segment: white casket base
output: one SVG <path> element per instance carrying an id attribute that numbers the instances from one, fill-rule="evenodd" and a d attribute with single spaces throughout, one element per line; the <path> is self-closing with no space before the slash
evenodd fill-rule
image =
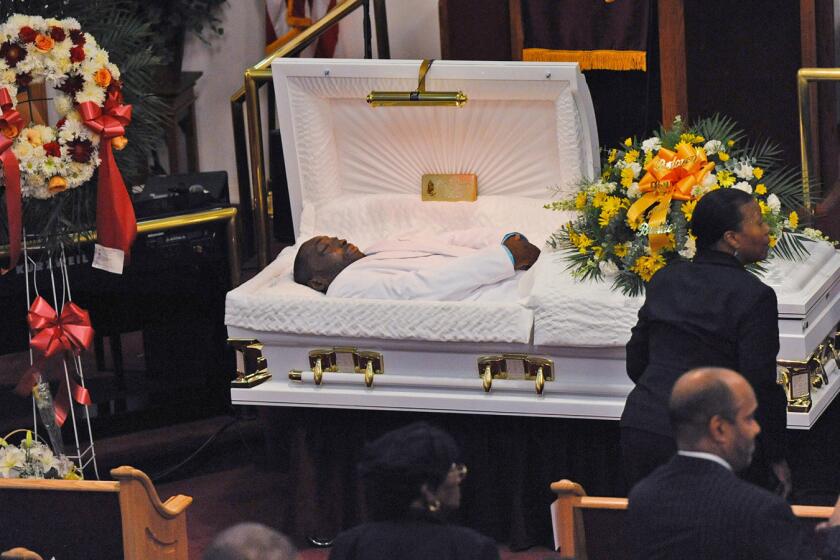
<path id="1" fill-rule="evenodd" d="M 428 90 L 461 90 L 470 98 L 465 107 L 368 107 L 364 99 L 371 90 L 414 90 L 420 61 L 377 61 L 281 59 L 272 63 L 292 211 L 298 243 L 320 234 L 341 236 L 360 246 L 408 231 L 440 232 L 482 226 L 523 233 L 538 244 L 570 216 L 541 208 L 554 187 L 564 198 L 575 192 L 580 177 L 597 175 L 598 152 L 594 116 L 586 84 L 575 65 L 438 61 L 426 77 Z M 561 256 L 545 252 L 530 272 L 519 275 L 519 300 L 499 302 L 441 302 L 332 299 L 293 282 L 291 269 L 297 246 L 288 248 L 258 276 L 228 294 L 225 320 L 230 338 L 259 339 L 273 379 L 256 387 L 231 389 L 232 403 L 238 404 L 618 419 L 632 385 L 625 372 L 624 348 L 642 301 L 610 291 L 608 284 L 578 283 L 570 277 Z M 805 263 L 771 262 L 765 281 L 778 292 L 781 359 L 805 360 L 840 320 L 840 256 L 827 244 L 814 243 Z M 533 380 L 496 379 L 485 393 L 476 361 L 481 355 L 524 352 L 554 361 L 554 377 L 538 395 Z M 374 376 L 373 387 L 366 387 L 362 374 L 325 372 L 319 386 L 309 366 L 309 350 L 326 347 L 352 347 L 384 354 L 384 374 Z M 471 203 L 421 202 L 420 181 L 425 173 L 476 173 L 479 199 Z M 834 397 L 840 385 L 832 368 L 827 386 L 813 393 L 810 413 L 787 413 L 790 428 L 810 428 Z M 300 370 L 300 380 L 289 380 L 288 370 Z"/>

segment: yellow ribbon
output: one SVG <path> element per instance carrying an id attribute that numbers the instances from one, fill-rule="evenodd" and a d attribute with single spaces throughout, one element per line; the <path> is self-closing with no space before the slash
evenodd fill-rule
<path id="1" fill-rule="evenodd" d="M 651 208 L 648 220 L 649 229 L 648 234 L 651 253 L 655 254 L 668 243 L 668 233 L 664 229 L 672 199 L 687 201 L 696 198 L 690 193 L 716 165 L 712 162 L 708 162 L 705 152 L 702 148 L 696 148 L 686 143 L 680 143 L 675 152 L 661 147 L 657 155 L 645 167 L 646 173 L 639 182 L 640 191 L 645 194 L 629 207 L 626 218 L 630 224 L 636 223 Z"/>

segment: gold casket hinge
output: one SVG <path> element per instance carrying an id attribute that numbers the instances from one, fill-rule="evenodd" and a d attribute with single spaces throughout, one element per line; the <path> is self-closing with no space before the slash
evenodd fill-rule
<path id="1" fill-rule="evenodd" d="M 491 392 L 493 379 L 514 379 L 533 380 L 535 384 L 535 390 L 538 395 L 543 395 L 545 383 L 554 381 L 554 365 L 552 359 L 531 356 L 524 354 L 503 353 L 498 355 L 482 356 L 477 359 L 478 373 L 482 381 L 482 387 L 485 392 Z"/>
<path id="2" fill-rule="evenodd" d="M 231 386 L 237 388 L 249 388 L 255 386 L 264 382 L 271 378 L 271 374 L 268 369 L 267 360 L 262 353 L 263 346 L 257 339 L 249 339 L 229 338 L 226 342 L 236 350 L 236 378 L 231 382 Z"/>

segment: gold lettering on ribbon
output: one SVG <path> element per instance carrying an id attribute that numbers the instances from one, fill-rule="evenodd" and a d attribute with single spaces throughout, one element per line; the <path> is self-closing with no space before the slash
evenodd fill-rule
<path id="1" fill-rule="evenodd" d="M 666 222 L 672 200 L 688 201 L 693 199 L 692 191 L 716 165 L 712 162 L 708 162 L 703 148 L 696 148 L 686 143 L 680 143 L 675 152 L 662 147 L 658 153 L 645 167 L 646 173 L 639 182 L 639 187 L 643 195 L 629 207 L 626 218 L 630 224 L 639 223 L 643 215 L 649 211 L 648 219 L 649 225 L 646 232 L 652 254 L 658 253 L 668 242 L 668 228 Z"/>

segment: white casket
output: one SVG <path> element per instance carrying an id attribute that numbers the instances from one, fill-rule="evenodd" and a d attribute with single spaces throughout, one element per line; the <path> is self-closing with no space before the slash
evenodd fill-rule
<path id="1" fill-rule="evenodd" d="M 469 100 L 464 107 L 369 107 L 365 97 L 372 91 L 411 91 L 417 87 L 420 61 L 279 59 L 272 65 L 294 225 L 299 244 L 315 235 L 336 235 L 361 246 L 416 229 L 443 231 L 482 226 L 521 232 L 537 245 L 570 216 L 542 209 L 555 187 L 570 195 L 581 177 L 598 173 L 598 144 L 593 108 L 585 81 L 575 64 L 436 61 L 426 77 L 427 91 L 463 91 Z M 632 384 L 625 374 L 624 349 L 642 301 L 610 291 L 608 284 L 578 283 L 566 271 L 567 264 L 559 255 L 544 251 L 537 264 L 519 278 L 520 298 L 511 301 L 473 302 L 391 301 L 331 298 L 294 283 L 291 272 L 297 246 L 287 248 L 264 271 L 227 295 L 225 320 L 230 338 L 259 341 L 273 378 L 255 387 L 231 389 L 233 404 L 345 408 L 618 419 Z M 781 359 L 805 361 L 840 320 L 840 256 L 826 243 L 812 243 L 810 257 L 803 262 L 772 261 L 766 280 L 779 296 Z M 430 173 L 473 173 L 479 178 L 476 202 L 421 202 L 421 176 Z M 831 359 L 827 385 L 815 393 L 810 412 L 788 413 L 788 427 L 809 428 L 832 399 L 840 385 Z"/>

